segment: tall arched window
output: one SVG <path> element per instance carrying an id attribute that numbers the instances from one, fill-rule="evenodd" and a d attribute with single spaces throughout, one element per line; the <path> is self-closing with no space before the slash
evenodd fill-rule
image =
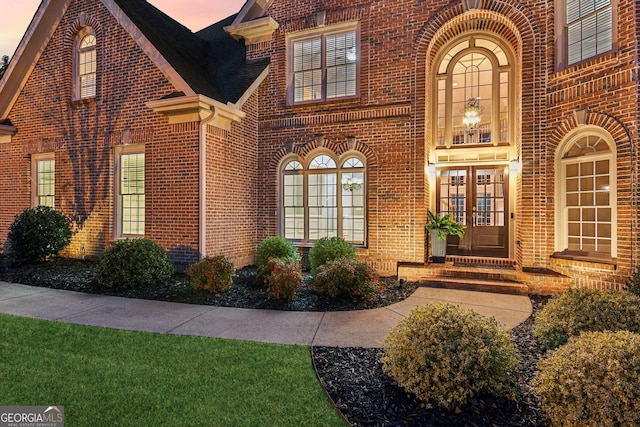
<path id="1" fill-rule="evenodd" d="M 95 32 L 89 27 L 84 27 L 78 34 L 76 38 L 74 57 L 74 99 L 81 99 L 92 98 L 96 96 L 97 67 L 96 42 Z"/>
<path id="2" fill-rule="evenodd" d="M 365 193 L 365 164 L 363 159 L 356 155 L 345 155 L 342 159 L 338 159 L 327 153 L 322 153 L 310 157 L 307 163 L 304 159 L 291 158 L 284 161 L 281 170 L 281 231 L 283 236 L 288 239 L 301 242 L 312 242 L 321 238 L 339 236 L 352 243 L 361 245 L 365 244 Z"/>
<path id="3" fill-rule="evenodd" d="M 497 144 L 510 142 L 510 101 L 511 61 L 503 48 L 493 41 L 478 36 L 468 38 L 452 46 L 441 58 L 437 68 L 435 93 L 437 97 L 437 121 L 436 137 L 437 145 L 447 147 L 474 144 Z"/>
<path id="4" fill-rule="evenodd" d="M 616 197 L 615 159 L 613 148 L 615 145 L 604 132 L 588 132 L 579 134 L 568 140 L 561 151 L 558 161 L 558 213 L 559 217 L 556 243 L 557 251 L 568 256 L 604 258 L 616 257 L 615 243 L 616 231 L 615 211 Z"/>

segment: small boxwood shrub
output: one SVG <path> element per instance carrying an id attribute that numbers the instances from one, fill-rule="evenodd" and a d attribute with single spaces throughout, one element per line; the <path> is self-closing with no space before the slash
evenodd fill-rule
<path id="1" fill-rule="evenodd" d="M 327 296 L 331 298 L 335 298 L 339 296 L 344 296 L 352 298 L 369 299 L 373 298 L 380 290 L 376 274 L 372 267 L 362 263 L 349 259 L 339 259 L 330 261 L 326 264 L 319 267 L 317 274 L 314 277 L 314 285 L 319 293 Z"/>
<path id="2" fill-rule="evenodd" d="M 303 276 L 299 259 L 289 258 L 272 258 L 265 267 L 269 273 L 267 277 L 267 290 L 274 299 L 294 300 L 296 291 L 301 287 Z"/>
<path id="3" fill-rule="evenodd" d="M 635 295 L 640 296 L 640 266 L 638 266 L 635 272 L 632 277 L 630 277 L 626 284 L 627 291 Z"/>
<path id="4" fill-rule="evenodd" d="M 259 245 L 257 257 L 258 267 L 264 267 L 273 258 L 279 259 L 280 258 L 287 258 L 296 260 L 300 260 L 300 257 L 296 249 L 290 241 L 280 236 L 275 236 L 266 239 Z"/>
<path id="5" fill-rule="evenodd" d="M 31 263 L 44 261 L 49 257 L 56 254 L 70 244 L 72 236 L 71 220 L 59 211 L 47 206 L 37 206 L 39 207 L 25 209 L 21 214 L 16 216 L 14 221 L 9 228 L 8 238 L 12 252 L 18 262 Z"/>
<path id="6" fill-rule="evenodd" d="M 541 399 L 541 407 L 554 426 L 640 426 L 640 335 L 626 331 L 607 332 L 586 332 L 577 337 L 571 337 L 566 345 L 562 346 L 540 361 L 538 374 L 534 382 L 534 391 Z"/>
<path id="7" fill-rule="evenodd" d="M 322 238 L 314 242 L 314 243 L 309 253 L 309 258 L 311 269 L 311 274 L 315 276 L 319 267 L 326 264 L 330 261 L 340 259 L 349 259 L 357 261 L 357 255 L 354 246 L 339 237 L 333 237 L 331 238 Z"/>
<path id="8" fill-rule="evenodd" d="M 550 300 L 542 311 L 537 315 L 533 329 L 534 336 L 545 349 L 554 349 L 567 342 L 569 337 L 579 335 L 582 331 L 627 330 L 634 332 L 640 332 L 640 298 L 629 293 L 581 288 L 571 288 L 559 297 Z"/>
<path id="9" fill-rule="evenodd" d="M 223 255 L 212 257 L 208 256 L 191 265 L 187 273 L 195 289 L 207 291 L 215 294 L 219 294 L 228 290 L 232 284 L 234 269 L 233 263 Z"/>
<path id="10" fill-rule="evenodd" d="M 96 267 L 96 279 L 101 286 L 123 289 L 144 287 L 170 279 L 174 273 L 173 266 L 166 253 L 159 245 L 148 239 L 128 239 L 117 241 L 105 250 Z"/>
<path id="11" fill-rule="evenodd" d="M 473 397 L 481 393 L 510 394 L 514 392 L 515 376 L 519 363 L 516 346 L 510 335 L 499 327 L 495 319 L 483 316 L 476 312 L 450 304 L 429 304 L 413 310 L 410 314 L 391 330 L 383 342 L 384 354 L 382 360 L 383 370 L 403 388 L 420 399 L 445 409 L 451 409 L 468 402 Z"/>

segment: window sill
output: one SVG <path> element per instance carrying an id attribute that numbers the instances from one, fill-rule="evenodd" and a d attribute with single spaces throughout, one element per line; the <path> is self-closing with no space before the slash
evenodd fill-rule
<path id="1" fill-rule="evenodd" d="M 594 253 L 566 250 L 561 252 L 557 252 L 551 255 L 550 259 L 560 261 L 577 262 L 589 264 L 589 267 L 610 270 L 617 270 L 617 259 L 615 258 L 599 255 Z"/>
<path id="2" fill-rule="evenodd" d="M 288 102 L 287 105 L 288 108 L 292 109 L 300 107 L 307 107 L 312 106 L 325 105 L 329 106 L 333 105 L 352 104 L 356 102 L 360 101 L 360 95 L 358 94 L 353 96 L 348 96 L 336 98 L 305 101 L 293 102 Z"/>
<path id="3" fill-rule="evenodd" d="M 91 105 L 96 104 L 99 100 L 95 97 L 91 97 L 93 98 L 73 99 L 69 101 L 69 105 L 72 107 L 77 107 L 85 105 Z"/>

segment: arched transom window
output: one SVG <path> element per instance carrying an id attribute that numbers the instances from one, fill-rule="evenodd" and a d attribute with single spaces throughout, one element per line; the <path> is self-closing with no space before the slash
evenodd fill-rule
<path id="1" fill-rule="evenodd" d="M 559 211 L 558 250 L 571 256 L 610 258 L 615 256 L 615 208 L 616 192 L 614 154 L 610 144 L 601 134 L 583 134 L 569 141 L 565 146 L 559 161 Z"/>
<path id="2" fill-rule="evenodd" d="M 280 219 L 282 235 L 288 239 L 301 242 L 312 242 L 321 238 L 339 236 L 352 243 L 361 245 L 365 243 L 365 162 L 357 155 L 346 155 L 340 160 L 328 154 L 320 154 L 311 157 L 305 165 L 305 160 L 297 158 L 285 160 L 281 169 L 281 200 Z"/>
<path id="3" fill-rule="evenodd" d="M 437 98 L 436 119 L 436 145 L 449 147 L 459 145 L 508 143 L 510 138 L 510 93 L 511 65 L 508 56 L 502 47 L 490 40 L 478 37 L 470 37 L 454 45 L 442 56 L 437 68 L 435 93 Z"/>

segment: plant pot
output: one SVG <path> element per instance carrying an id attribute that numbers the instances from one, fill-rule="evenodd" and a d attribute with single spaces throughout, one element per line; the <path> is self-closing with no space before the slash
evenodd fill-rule
<path id="1" fill-rule="evenodd" d="M 444 263 L 446 259 L 446 253 L 447 243 L 446 239 L 441 239 L 439 238 L 436 230 L 432 230 L 430 233 L 431 244 L 432 256 L 432 263 Z"/>

